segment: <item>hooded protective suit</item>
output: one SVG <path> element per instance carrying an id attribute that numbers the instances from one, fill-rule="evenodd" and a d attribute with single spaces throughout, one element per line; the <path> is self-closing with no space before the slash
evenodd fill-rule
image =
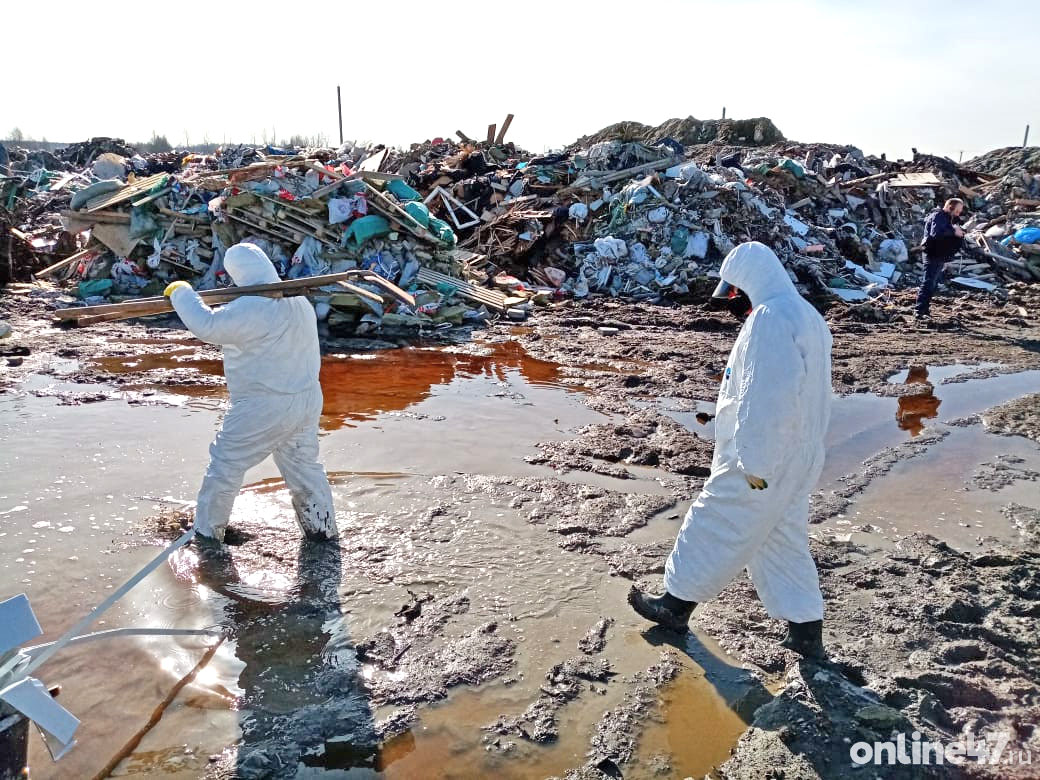
<path id="1" fill-rule="evenodd" d="M 211 460 L 198 496 L 195 527 L 200 534 L 222 541 L 234 502 L 247 470 L 272 455 L 291 492 L 298 523 L 311 538 L 334 538 L 337 534 L 331 491 L 324 468 L 318 461 L 318 425 L 323 403 L 319 381 L 320 355 L 315 312 L 305 297 L 272 298 L 257 296 L 242 296 L 215 310 L 206 305 L 197 293 L 186 287 L 172 291 L 170 301 L 186 326 L 201 340 L 223 346 L 224 371 L 232 404 L 210 449 Z M 279 282 L 276 270 L 264 252 L 254 244 L 242 243 L 227 249 L 223 264 L 238 287 Z"/>
<path id="2" fill-rule="evenodd" d="M 666 566 L 665 586 L 674 597 L 700 603 L 717 595 L 745 566 L 770 616 L 798 623 L 823 619 L 823 604 L 817 573 L 808 545 L 809 494 L 818 480 L 824 461 L 824 436 L 829 422 L 831 391 L 831 335 L 822 317 L 800 296 L 776 255 L 762 243 L 748 242 L 730 252 L 719 271 L 723 279 L 747 293 L 754 307 L 731 351 L 720 388 L 715 418 L 716 442 L 711 473 L 697 499 L 691 505 Z M 751 490 L 745 475 L 761 477 L 769 486 L 764 490 Z"/>

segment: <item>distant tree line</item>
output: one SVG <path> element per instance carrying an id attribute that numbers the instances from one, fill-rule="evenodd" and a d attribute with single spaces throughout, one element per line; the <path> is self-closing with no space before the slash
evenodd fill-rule
<path id="1" fill-rule="evenodd" d="M 255 135 L 248 141 L 213 143 L 205 136 L 202 143 L 191 144 L 189 136 L 185 132 L 185 144 L 173 146 L 165 135 L 153 132 L 151 139 L 145 142 L 129 143 L 142 154 L 167 153 L 176 149 L 201 154 L 209 154 L 224 146 L 233 146 L 241 143 L 248 145 L 270 145 L 280 147 L 315 147 L 328 145 L 329 139 L 323 134 L 312 135 L 296 134 L 276 142 L 274 132 L 269 136 L 267 130 L 263 130 L 259 142 Z M 9 146 L 52 151 L 69 145 L 70 142 L 50 142 L 45 137 L 38 140 L 26 136 L 19 127 L 15 127 L 8 134 L 7 138 L 0 141 Z"/>

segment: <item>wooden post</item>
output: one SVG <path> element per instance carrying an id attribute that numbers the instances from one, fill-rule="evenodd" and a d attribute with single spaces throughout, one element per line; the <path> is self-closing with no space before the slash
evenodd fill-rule
<path id="1" fill-rule="evenodd" d="M 338 109 L 339 131 L 339 140 L 341 147 L 344 143 L 343 130 L 342 112 L 341 93 L 341 89 L 339 85 L 337 85 L 337 99 Z"/>
<path id="2" fill-rule="evenodd" d="M 726 117 L 726 108 L 727 107 L 723 106 L 722 113 L 722 119 L 725 119 Z"/>
<path id="3" fill-rule="evenodd" d="M 493 123 L 488 126 L 487 135 L 486 141 L 489 145 L 494 143 L 496 132 L 497 125 Z"/>
<path id="4" fill-rule="evenodd" d="M 1025 130 L 1025 134 L 1023 142 L 1023 149 L 1028 145 L 1028 138 L 1029 134 L 1030 126 L 1031 125 L 1027 124 Z"/>
<path id="5" fill-rule="evenodd" d="M 502 126 L 495 139 L 495 145 L 501 145 L 514 117 L 510 112 L 507 116 Z"/>

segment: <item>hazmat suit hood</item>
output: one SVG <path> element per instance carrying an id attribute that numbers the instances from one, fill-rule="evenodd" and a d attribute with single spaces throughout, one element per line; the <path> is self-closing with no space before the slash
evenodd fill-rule
<path id="1" fill-rule="evenodd" d="M 274 266 L 262 249 L 254 244 L 248 243 L 239 243 L 229 248 L 226 252 L 224 258 L 224 266 L 237 286 L 243 287 L 255 285 L 277 283 L 280 279 Z"/>
<path id="2" fill-rule="evenodd" d="M 750 299 L 753 306 L 757 306 L 777 296 L 798 294 L 785 268 L 772 250 L 761 242 L 748 242 L 740 245 L 731 251 L 725 258 L 720 270 L 720 275 L 723 281 L 745 292 Z"/>
<path id="3" fill-rule="evenodd" d="M 316 390 L 319 384 L 320 353 L 315 312 L 311 303 L 303 296 L 276 298 L 259 295 L 244 295 L 216 308 L 210 308 L 193 289 L 182 287 L 171 292 L 170 300 L 181 319 L 197 338 L 223 347 L 224 371 L 232 404 L 243 397 L 271 394 L 291 394 Z M 226 249 L 223 265 L 239 287 L 278 283 L 279 278 L 275 268 L 262 249 L 251 243 L 241 243 Z"/>

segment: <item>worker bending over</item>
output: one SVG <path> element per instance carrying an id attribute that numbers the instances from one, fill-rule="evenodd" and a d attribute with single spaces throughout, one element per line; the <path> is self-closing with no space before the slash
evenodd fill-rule
<path id="1" fill-rule="evenodd" d="M 221 346 L 230 405 L 210 450 L 210 461 L 198 496 L 194 527 L 197 534 L 222 543 L 235 499 L 247 471 L 271 454 L 290 491 L 297 520 L 304 533 L 311 539 L 330 539 L 338 536 L 331 492 L 324 468 L 318 461 L 318 424 L 324 400 L 319 382 L 320 356 L 315 311 L 304 296 L 277 298 L 244 295 L 217 309 L 210 309 L 186 281 L 170 283 L 165 292 L 186 327 L 199 339 Z M 238 287 L 280 282 L 273 264 L 258 246 L 242 242 L 226 250 L 223 265 Z"/>
<path id="2" fill-rule="evenodd" d="M 809 495 L 817 483 L 824 461 L 824 438 L 829 419 L 831 391 L 831 335 L 822 317 L 801 297 L 776 255 L 762 243 L 748 242 L 730 251 L 720 270 L 722 281 L 714 294 L 738 316 L 747 317 L 731 351 L 718 396 L 715 421 L 716 441 L 710 476 L 690 508 L 666 565 L 664 597 L 653 597 L 633 587 L 628 602 L 642 617 L 683 632 L 696 604 L 715 597 L 745 566 L 769 615 L 789 622 L 789 631 L 783 645 L 806 656 L 822 656 L 823 600 L 808 538 Z"/>

